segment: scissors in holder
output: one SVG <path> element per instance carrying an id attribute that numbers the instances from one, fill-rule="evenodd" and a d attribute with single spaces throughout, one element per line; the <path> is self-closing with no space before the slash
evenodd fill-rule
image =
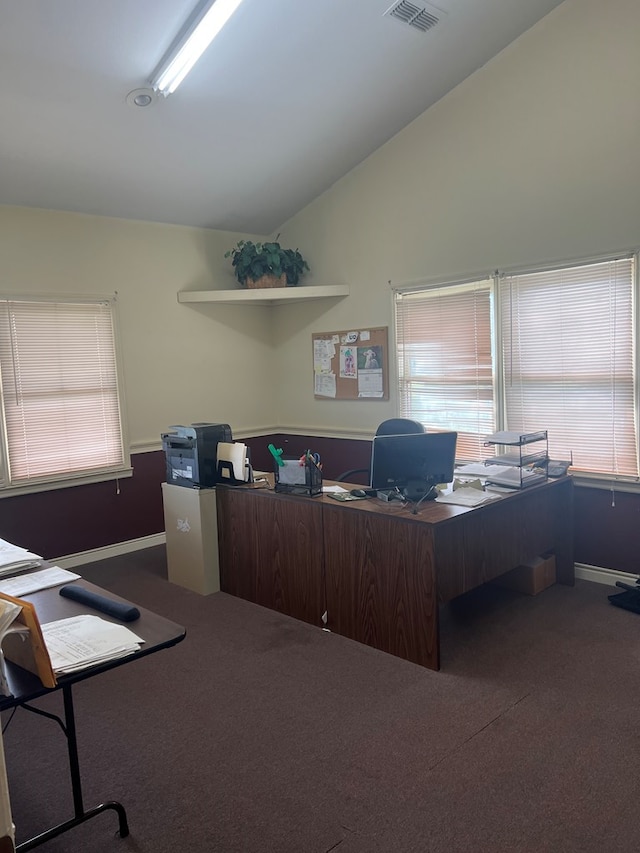
<path id="1" fill-rule="evenodd" d="M 318 468 L 322 469 L 320 454 L 312 452 L 309 450 L 307 450 L 300 459 L 300 463 L 304 464 L 308 461 L 313 462 Z"/>

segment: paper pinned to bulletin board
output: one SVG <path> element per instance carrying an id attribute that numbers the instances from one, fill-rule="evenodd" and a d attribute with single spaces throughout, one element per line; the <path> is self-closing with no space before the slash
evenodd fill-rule
<path id="1" fill-rule="evenodd" d="M 358 329 L 312 334 L 314 379 L 314 398 L 319 399 L 350 400 L 387 400 L 389 396 L 388 363 L 388 327 L 372 327 Z"/>

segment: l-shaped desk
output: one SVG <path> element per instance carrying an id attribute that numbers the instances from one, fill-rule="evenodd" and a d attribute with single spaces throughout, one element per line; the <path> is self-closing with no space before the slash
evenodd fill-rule
<path id="1" fill-rule="evenodd" d="M 510 493 L 473 509 L 430 501 L 421 504 L 416 515 L 396 502 L 386 503 L 376 499 L 340 503 L 324 495 L 312 498 L 280 494 L 259 486 L 217 487 L 217 505 L 221 590 L 433 669 L 440 669 L 439 605 L 543 554 L 554 553 L 558 583 L 574 584 L 573 535 L 573 483 L 567 476 Z"/>

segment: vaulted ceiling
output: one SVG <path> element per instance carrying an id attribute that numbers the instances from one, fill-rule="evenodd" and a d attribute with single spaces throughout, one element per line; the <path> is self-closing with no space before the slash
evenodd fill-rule
<path id="1" fill-rule="evenodd" d="M 559 4 L 561 0 L 438 0 L 436 6 L 416 0 L 403 0 L 394 17 L 392 0 L 245 0 L 174 95 L 143 108 L 130 104 L 129 92 L 148 87 L 150 76 L 197 5 L 191 0 L 0 0 L 0 204 L 38 207 L 268 235 Z M 418 11 L 417 26 L 406 22 Z"/>

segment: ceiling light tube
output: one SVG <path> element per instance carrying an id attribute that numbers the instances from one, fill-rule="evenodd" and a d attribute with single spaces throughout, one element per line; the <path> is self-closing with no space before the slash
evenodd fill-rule
<path id="1" fill-rule="evenodd" d="M 214 0 L 207 4 L 206 10 L 187 34 L 170 53 L 156 72 L 151 82 L 152 88 L 166 97 L 174 92 L 212 41 L 239 6 L 242 0 Z"/>

